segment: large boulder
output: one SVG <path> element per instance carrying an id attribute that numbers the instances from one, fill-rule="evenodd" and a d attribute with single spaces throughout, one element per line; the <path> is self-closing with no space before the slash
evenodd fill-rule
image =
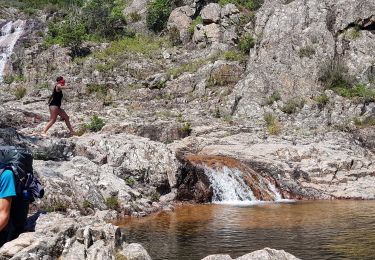
<path id="1" fill-rule="evenodd" d="M 210 3 L 203 8 L 201 12 L 201 16 L 203 20 L 203 22 L 208 24 L 211 23 L 218 23 L 220 22 L 221 14 L 221 8 L 219 4 L 215 3 Z"/>
<path id="2" fill-rule="evenodd" d="M 181 42 L 184 44 L 188 43 L 190 40 L 191 36 L 189 31 L 192 21 L 191 17 L 195 14 L 195 10 L 188 6 L 183 6 L 177 8 L 173 10 L 170 16 L 168 22 L 167 27 L 170 31 L 172 28 L 176 28 L 178 30 Z"/>
<path id="3" fill-rule="evenodd" d="M 35 231 L 21 234 L 18 238 L 5 244 L 0 250 L 0 259 L 12 259 L 16 260 L 27 259 L 75 259 L 79 260 L 110 259 L 118 258 L 133 259 L 150 259 L 147 253 L 143 247 L 137 244 L 129 244 L 125 243 L 123 235 L 119 227 L 113 225 L 105 222 L 101 219 L 94 216 L 87 217 L 83 217 L 72 211 L 68 216 L 55 213 L 40 215 L 36 222 Z M 135 258 L 131 256 L 146 256 L 142 258 Z"/>

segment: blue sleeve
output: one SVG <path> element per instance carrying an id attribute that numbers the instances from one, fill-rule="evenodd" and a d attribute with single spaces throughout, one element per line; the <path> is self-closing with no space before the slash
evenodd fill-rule
<path id="1" fill-rule="evenodd" d="M 0 199 L 10 197 L 16 196 L 15 183 L 13 172 L 9 170 L 5 170 L 0 176 Z"/>

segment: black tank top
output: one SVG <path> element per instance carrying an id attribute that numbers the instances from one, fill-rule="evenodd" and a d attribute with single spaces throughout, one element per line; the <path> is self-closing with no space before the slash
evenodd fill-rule
<path id="1" fill-rule="evenodd" d="M 62 91 L 58 92 L 56 89 L 56 85 L 53 90 L 52 97 L 52 99 L 50 103 L 49 102 L 49 106 L 56 106 L 60 107 L 61 106 L 61 102 L 63 97 L 63 95 Z"/>

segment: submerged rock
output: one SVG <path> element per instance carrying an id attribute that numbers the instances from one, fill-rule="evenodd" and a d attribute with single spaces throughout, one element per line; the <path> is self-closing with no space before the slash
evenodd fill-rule
<path id="1" fill-rule="evenodd" d="M 300 259 L 288 253 L 283 250 L 277 250 L 269 248 L 264 248 L 264 249 L 256 251 L 253 252 L 245 255 L 238 258 L 235 258 L 235 260 L 296 260 Z M 212 255 L 204 258 L 201 260 L 232 260 L 232 258 L 228 255 Z"/>

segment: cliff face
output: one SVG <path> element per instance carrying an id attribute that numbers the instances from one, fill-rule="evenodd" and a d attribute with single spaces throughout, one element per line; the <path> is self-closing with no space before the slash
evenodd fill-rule
<path id="1" fill-rule="evenodd" d="M 238 106 L 238 114 L 251 114 L 246 107 L 252 102 L 261 103 L 265 96 L 269 96 L 276 91 L 280 93 L 282 97 L 286 99 L 312 95 L 323 90 L 320 79 L 325 64 L 329 64 L 335 60 L 340 60 L 348 69 L 346 73 L 358 79 L 361 83 L 373 85 L 374 71 L 374 61 L 372 55 L 375 51 L 373 42 L 375 21 L 374 15 L 375 9 L 375 3 L 371 1 L 296 1 L 266 1 L 257 14 L 254 32 L 258 39 L 256 47 L 251 50 L 246 76 L 235 88 L 233 95 L 244 98 Z"/>

